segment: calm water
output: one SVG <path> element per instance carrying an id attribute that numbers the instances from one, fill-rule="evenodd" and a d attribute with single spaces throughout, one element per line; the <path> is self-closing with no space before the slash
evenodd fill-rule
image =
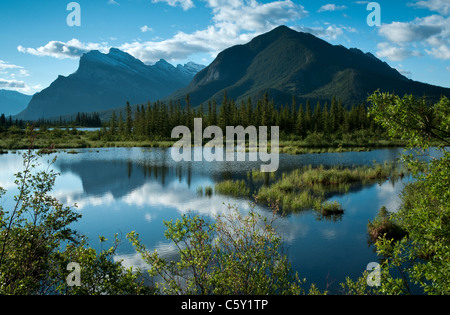
<path id="1" fill-rule="evenodd" d="M 84 216 L 74 227 L 89 237 L 91 247 L 99 249 L 98 235 L 112 239 L 115 233 L 122 235 L 123 241 L 119 248 L 117 259 L 123 260 L 124 264 L 145 267 L 125 237 L 128 232 L 137 231 L 149 250 L 156 249 L 167 257 L 176 257 L 176 250 L 164 237 L 165 227 L 162 220 L 178 219 L 181 214 L 192 211 L 209 217 L 227 210 L 225 204 L 233 204 L 244 211 L 249 209 L 249 200 L 231 198 L 215 195 L 208 197 L 197 194 L 197 187 L 214 186 L 214 182 L 230 178 L 246 178 L 247 172 L 259 168 L 260 162 L 189 162 L 174 163 L 168 149 L 114 148 L 110 149 L 79 150 L 75 155 L 60 152 L 53 168 L 62 174 L 57 180 L 53 195 L 66 205 L 78 204 L 77 210 Z M 399 203 L 399 196 L 404 184 L 387 181 L 352 190 L 345 194 L 331 196 L 329 200 L 337 200 L 344 206 L 345 213 L 339 221 L 319 220 L 312 210 L 277 219 L 277 226 L 284 239 L 293 268 L 310 283 L 316 283 L 321 290 L 329 286 L 330 291 L 339 289 L 339 284 L 348 276 L 355 279 L 360 276 L 370 262 L 377 262 L 377 258 L 367 241 L 367 222 L 375 217 L 379 210 L 384 204 L 391 211 L 395 211 Z M 395 161 L 403 149 L 384 149 L 367 152 L 358 152 L 296 155 L 281 155 L 279 172 L 288 171 L 303 165 L 369 165 L 375 162 Z M 21 170 L 22 164 L 21 152 L 0 155 L 0 186 L 8 190 L 8 194 L 0 201 L 5 210 L 13 201 L 13 196 L 16 192 L 13 174 Z M 257 211 L 268 216 L 272 215 L 268 209 L 257 207 Z M 45 156 L 43 160 L 44 167 L 51 156 Z"/>

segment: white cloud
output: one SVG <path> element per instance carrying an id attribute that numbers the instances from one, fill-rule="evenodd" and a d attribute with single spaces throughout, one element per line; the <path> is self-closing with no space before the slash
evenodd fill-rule
<path id="1" fill-rule="evenodd" d="M 114 0 L 108 0 L 107 4 L 112 5 L 121 5 L 119 3 Z"/>
<path id="2" fill-rule="evenodd" d="M 302 26 L 296 27 L 294 28 L 298 31 L 310 33 L 318 37 L 322 38 L 326 40 L 335 40 L 346 32 L 354 33 L 357 32 L 355 28 L 343 26 L 330 25 L 327 27 L 306 27 Z"/>
<path id="3" fill-rule="evenodd" d="M 450 66 L 449 66 L 445 68 L 447 69 L 446 70 L 450 72 Z"/>
<path id="4" fill-rule="evenodd" d="M 135 42 L 123 44 L 120 48 L 147 63 L 154 62 L 162 58 L 171 61 L 185 59 L 193 53 L 208 53 L 213 57 L 219 52 L 233 45 L 246 43 L 254 37 L 272 29 L 276 26 L 304 17 L 309 13 L 302 7 L 289 0 L 277 1 L 262 4 L 255 0 L 248 1 L 238 0 L 231 1 L 219 0 L 207 0 L 207 5 L 212 11 L 214 24 L 209 26 L 205 29 L 196 31 L 192 33 L 179 32 L 172 38 L 160 41 Z"/>
<path id="5" fill-rule="evenodd" d="M 180 6 L 184 9 L 182 10 L 187 10 L 192 8 L 195 7 L 195 6 L 192 0 L 152 0 L 153 3 L 164 2 L 173 7 Z"/>
<path id="6" fill-rule="evenodd" d="M 13 80 L 0 79 L 0 88 L 15 89 L 24 89 L 26 86 L 25 82 L 21 81 Z"/>
<path id="7" fill-rule="evenodd" d="M 426 52 L 436 58 L 445 60 L 449 60 L 450 58 L 450 47 L 445 45 L 442 45 L 438 47 L 435 47 L 429 50 L 427 48 Z"/>
<path id="8" fill-rule="evenodd" d="M 29 77 L 30 75 L 29 71 L 20 66 L 8 63 L 0 59 L 0 75 L 9 77 L 8 79 L 4 78 L 0 78 L 0 89 L 12 90 L 27 94 L 32 94 L 36 92 L 42 88 L 41 84 L 30 86 L 23 81 L 15 79 L 20 78 Z"/>
<path id="9" fill-rule="evenodd" d="M 92 50 L 99 50 L 105 52 L 110 48 L 106 46 L 105 43 L 100 44 L 96 43 L 83 43 L 76 39 L 73 39 L 67 42 L 56 41 L 52 41 L 43 46 L 36 48 L 26 48 L 22 46 L 17 47 L 18 51 L 38 56 L 48 56 L 60 59 L 66 59 L 68 58 L 75 59 L 79 58 L 83 54 Z"/>
<path id="10" fill-rule="evenodd" d="M 263 3 L 256 0 L 206 0 L 206 5 L 212 12 L 212 24 L 205 28 L 191 33 L 180 31 L 171 38 L 163 40 L 143 41 L 137 40 L 133 42 L 125 43 L 118 47 L 146 63 L 153 63 L 162 58 L 170 61 L 185 60 L 191 55 L 197 53 L 207 53 L 214 57 L 222 50 L 234 45 L 246 43 L 254 37 L 268 31 L 281 24 L 285 24 L 307 16 L 308 12 L 300 5 L 296 4 L 291 0 L 282 0 Z M 52 41 L 42 47 L 32 48 L 18 47 L 19 51 L 39 56 L 49 56 L 57 58 L 77 58 L 87 51 L 92 50 L 109 51 L 109 46 L 105 43 L 83 43 L 76 39 L 66 42 Z M 192 8 L 191 1 L 169 0 L 153 0 L 154 3 L 163 1 L 172 6 L 178 5 L 185 9 Z M 140 31 L 151 29 L 145 28 Z"/>
<path id="11" fill-rule="evenodd" d="M 395 22 L 382 25 L 379 29 L 379 34 L 387 39 L 391 43 L 402 46 L 396 49 L 399 54 L 408 57 L 405 52 L 420 49 L 425 53 L 437 58 L 446 60 L 450 58 L 449 50 L 450 42 L 450 17 L 445 17 L 441 15 L 431 15 L 420 18 L 416 18 L 412 21 L 408 22 Z M 380 47 L 385 49 L 388 47 Z"/>
<path id="12" fill-rule="evenodd" d="M 286 23 L 290 21 L 304 17 L 308 14 L 304 7 L 296 4 L 290 0 L 277 1 L 261 4 L 255 0 L 249 1 L 236 0 L 234 1 L 212 0 L 207 0 L 209 6 L 213 9 L 215 25 L 221 29 L 228 28 L 232 33 L 244 31 L 264 32 L 280 24 Z"/>
<path id="13" fill-rule="evenodd" d="M 31 86 L 27 85 L 24 81 L 21 81 L 13 79 L 9 80 L 0 78 L 0 89 L 12 90 L 27 94 L 30 94 L 35 92 L 41 89 L 41 85 Z"/>
<path id="14" fill-rule="evenodd" d="M 438 25 L 424 25 L 411 23 L 397 22 L 392 22 L 394 23 L 381 25 L 379 31 L 380 35 L 384 36 L 392 42 L 397 43 L 404 43 L 409 42 L 420 41 L 431 37 L 435 35 L 440 33 L 443 29 Z"/>
<path id="15" fill-rule="evenodd" d="M 25 77 L 26 77 L 30 76 L 29 72 L 27 71 L 29 70 L 21 69 L 19 70 L 20 76 Z"/>
<path id="16" fill-rule="evenodd" d="M 8 63 L 2 60 L 0 60 L 0 71 L 2 71 L 8 69 L 23 69 L 23 67 L 11 64 Z"/>
<path id="17" fill-rule="evenodd" d="M 419 1 L 411 5 L 421 8 L 425 8 L 430 10 L 431 11 L 437 12 L 443 15 L 450 15 L 450 1 L 446 0 L 428 0 L 424 1 Z"/>
<path id="18" fill-rule="evenodd" d="M 340 6 L 335 4 L 328 4 L 321 6 L 317 12 L 333 11 L 344 10 L 348 8 L 344 5 Z"/>
<path id="19" fill-rule="evenodd" d="M 145 33 L 146 32 L 152 32 L 153 30 L 153 29 L 146 25 L 145 25 L 140 28 L 141 32 Z"/>
<path id="20" fill-rule="evenodd" d="M 386 58 L 391 61 L 401 61 L 407 58 L 414 56 L 418 56 L 422 55 L 418 51 L 414 50 L 410 50 L 404 47 L 400 46 L 392 46 L 390 43 L 384 42 L 377 44 L 377 48 L 379 49 L 376 53 L 377 57 L 382 58 Z"/>

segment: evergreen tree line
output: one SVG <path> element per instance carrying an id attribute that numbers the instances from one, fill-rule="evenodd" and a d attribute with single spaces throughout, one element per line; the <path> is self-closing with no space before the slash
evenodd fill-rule
<path id="1" fill-rule="evenodd" d="M 313 133 L 334 134 L 340 136 L 360 130 L 365 130 L 374 133 L 379 132 L 380 127 L 369 117 L 365 104 L 360 104 L 347 110 L 342 103 L 334 98 L 329 102 L 318 102 L 314 105 L 308 102 L 299 104 L 293 96 L 291 104 L 276 106 L 266 93 L 263 98 L 254 102 L 249 98 L 246 102 L 242 101 L 238 104 L 225 93 L 220 107 L 215 100 L 194 108 L 191 105 L 189 94 L 186 98 L 186 106 L 182 107 L 181 102 L 169 101 L 168 105 L 159 101 L 152 103 L 150 102 L 133 107 L 128 103 L 124 112 L 113 112 L 109 121 L 104 123 L 103 134 L 110 137 L 118 137 L 129 139 L 147 139 L 154 140 L 171 138 L 171 131 L 178 126 L 187 126 L 193 133 L 194 123 L 194 118 L 202 118 L 204 129 L 208 126 L 218 126 L 225 131 L 226 126 L 280 126 L 281 137 L 294 137 L 303 138 Z"/>
<path id="2" fill-rule="evenodd" d="M 40 119 L 33 122 L 33 125 L 38 128 L 44 129 L 48 127 L 102 127 L 102 122 L 99 113 L 95 112 L 96 113 L 77 113 L 75 119 L 66 120 L 61 117 L 57 120 L 52 120 Z M 0 131 L 5 130 L 12 126 L 15 126 L 21 129 L 25 128 L 27 123 L 26 123 L 21 119 L 12 119 L 12 115 L 7 117 L 2 113 L 0 116 Z"/>
<path id="3" fill-rule="evenodd" d="M 69 124 L 72 125 L 83 127 L 100 127 L 102 126 L 102 122 L 100 116 L 98 112 L 94 112 L 96 113 L 78 113 L 75 119 L 70 121 Z"/>
<path id="4" fill-rule="evenodd" d="M 12 118 L 12 116 L 6 117 L 5 114 L 1 114 L 0 117 L 0 131 L 7 129 L 12 126 L 16 126 L 20 127 L 24 126 L 24 124 L 22 120 L 15 119 L 14 121 Z"/>

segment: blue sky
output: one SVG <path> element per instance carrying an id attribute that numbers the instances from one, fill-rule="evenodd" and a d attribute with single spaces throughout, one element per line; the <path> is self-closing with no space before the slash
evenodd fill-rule
<path id="1" fill-rule="evenodd" d="M 367 10 L 368 1 L 310 0 L 137 0 L 0 0 L 0 89 L 16 90 L 26 94 L 32 94 L 46 88 L 60 75 L 68 75 L 77 69 L 80 55 L 94 48 L 106 53 L 112 47 L 120 48 L 150 65 L 162 58 L 175 65 L 192 61 L 208 65 L 220 51 L 233 45 L 246 43 L 254 37 L 282 24 L 297 30 L 311 33 L 333 44 L 354 47 L 373 54 L 412 79 L 441 86 L 450 87 L 450 0 L 405 0 L 377 1 L 381 10 L 381 26 L 368 26 L 367 17 L 371 12 Z M 71 2 L 79 3 L 81 26 L 71 26 L 66 23 L 69 12 L 66 6 Z"/>

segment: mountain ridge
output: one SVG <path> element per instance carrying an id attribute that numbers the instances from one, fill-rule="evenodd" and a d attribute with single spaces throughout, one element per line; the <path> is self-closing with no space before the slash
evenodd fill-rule
<path id="1" fill-rule="evenodd" d="M 174 92 L 165 99 L 184 100 L 185 95 L 189 94 L 191 102 L 197 104 L 205 103 L 215 99 L 219 105 L 225 91 L 228 97 L 238 102 L 250 99 L 261 99 L 266 91 L 278 106 L 291 101 L 293 96 L 302 101 L 330 101 L 334 96 L 348 106 L 364 102 L 370 94 L 379 89 L 404 94 L 409 93 L 428 94 L 437 99 L 440 93 L 450 95 L 450 89 L 414 81 L 407 78 L 393 68 L 370 53 L 365 53 L 356 47 L 348 49 L 341 45 L 333 45 L 308 33 L 298 32 L 284 25 L 276 28 L 269 32 L 256 37 L 246 44 L 233 46 L 221 52 L 211 64 L 196 75 L 188 86 Z"/>
<path id="2" fill-rule="evenodd" d="M 32 95 L 27 95 L 16 91 L 10 90 L 6 90 L 0 89 L 0 115 L 4 113 L 6 117 L 15 115 L 19 113 L 26 108 L 32 97 Z"/>
<path id="3" fill-rule="evenodd" d="M 162 59 L 153 65 L 147 65 L 133 56 L 116 48 L 110 48 L 108 55 L 95 50 L 83 54 L 80 58 L 78 70 L 68 76 L 60 76 L 45 89 L 33 96 L 27 108 L 17 115 L 16 118 L 27 120 L 34 120 L 44 118 L 56 118 L 60 116 L 76 115 L 77 112 L 98 112 L 125 106 L 127 102 L 134 104 L 143 103 L 159 99 L 188 84 L 202 66 L 191 62 L 185 65 L 174 66 Z"/>

